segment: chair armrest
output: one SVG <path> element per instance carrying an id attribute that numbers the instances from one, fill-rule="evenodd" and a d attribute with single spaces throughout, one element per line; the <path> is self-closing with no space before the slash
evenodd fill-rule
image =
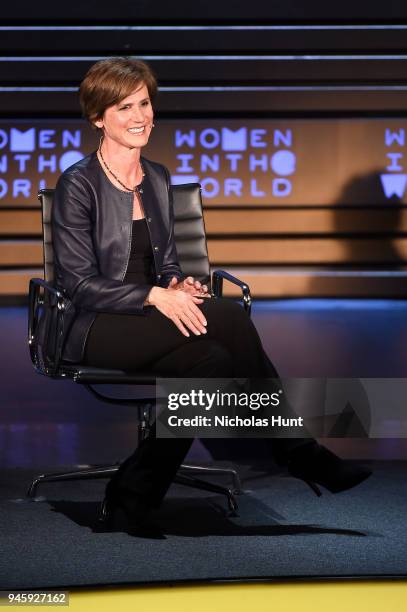
<path id="1" fill-rule="evenodd" d="M 38 278 L 30 279 L 29 290 L 28 342 L 31 360 L 36 370 L 40 373 L 49 376 L 57 376 L 62 354 L 63 328 L 63 316 L 67 305 L 67 301 L 63 292 L 57 289 L 42 279 Z M 53 361 L 51 365 L 46 364 L 40 346 L 38 335 L 38 324 L 41 312 L 46 306 L 55 310 L 55 343 L 53 353 Z"/>
<path id="2" fill-rule="evenodd" d="M 222 297 L 223 291 L 223 281 L 224 279 L 240 287 L 242 294 L 243 302 L 243 306 L 249 317 L 251 313 L 252 300 L 249 286 L 245 283 L 236 277 L 229 273 L 223 270 L 215 270 L 212 275 L 212 289 L 214 297 Z"/>

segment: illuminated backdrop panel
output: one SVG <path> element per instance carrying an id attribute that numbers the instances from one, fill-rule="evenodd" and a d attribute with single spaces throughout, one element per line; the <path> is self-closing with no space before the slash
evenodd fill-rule
<path id="1" fill-rule="evenodd" d="M 158 120 L 145 156 L 168 165 L 174 183 L 200 181 L 206 206 L 256 206 L 273 207 L 351 205 L 369 205 L 406 202 L 407 174 L 404 157 L 406 142 L 407 120 L 403 119 L 259 120 L 191 120 Z M 1 120 L 0 125 L 0 206 L 37 206 L 36 194 L 39 188 L 54 187 L 61 172 L 97 147 L 97 135 L 85 122 L 78 120 Z"/>

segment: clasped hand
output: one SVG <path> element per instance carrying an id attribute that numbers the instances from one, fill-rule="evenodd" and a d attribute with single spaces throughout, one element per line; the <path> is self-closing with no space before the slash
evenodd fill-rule
<path id="1" fill-rule="evenodd" d="M 153 287 L 148 297 L 148 303 L 155 306 L 161 313 L 171 319 L 184 336 L 189 337 L 189 330 L 196 335 L 206 334 L 206 328 L 207 322 L 205 317 L 198 307 L 198 305 L 203 303 L 204 298 L 210 298 L 207 286 L 203 285 L 192 277 L 188 277 L 179 283 L 177 278 L 173 276 L 167 288 Z"/>

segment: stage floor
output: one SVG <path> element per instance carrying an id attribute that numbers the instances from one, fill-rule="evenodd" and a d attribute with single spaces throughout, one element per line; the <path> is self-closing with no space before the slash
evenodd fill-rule
<path id="1" fill-rule="evenodd" d="M 358 487 L 336 495 L 323 491 L 322 497 L 316 497 L 304 483 L 289 476 L 283 471 L 272 473 L 239 465 L 244 494 L 238 496 L 238 516 L 230 516 L 223 496 L 173 485 L 160 508 L 150 517 L 156 528 L 141 530 L 135 535 L 107 530 L 98 519 L 105 481 L 86 481 L 43 484 L 37 492 L 41 497 L 36 503 L 26 501 L 24 494 L 34 470 L 13 469 L 0 471 L 0 530 L 2 541 L 0 560 L 0 589 L 66 589 L 107 585 L 157 585 L 236 580 L 298 580 L 401 577 L 407 576 L 407 564 L 405 500 L 407 496 L 406 462 L 371 462 L 373 475 Z"/>

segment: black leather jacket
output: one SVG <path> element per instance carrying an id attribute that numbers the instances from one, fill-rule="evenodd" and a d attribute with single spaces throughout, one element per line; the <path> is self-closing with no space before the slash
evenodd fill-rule
<path id="1" fill-rule="evenodd" d="M 56 187 L 52 211 L 52 229 L 55 269 L 55 285 L 64 290 L 70 302 L 65 313 L 63 360 L 71 362 L 82 362 L 87 335 L 98 312 L 144 315 L 143 303 L 151 289 L 151 285 L 123 283 L 129 259 L 132 235 L 133 193 L 123 191 L 115 187 L 107 177 L 98 160 L 96 153 L 92 153 L 66 170 L 61 176 Z M 177 260 L 173 229 L 173 214 L 169 175 L 165 167 L 157 163 L 141 158 L 145 174 L 142 185 L 144 209 L 153 250 L 157 285 L 167 287 L 171 277 L 184 278 Z"/>

